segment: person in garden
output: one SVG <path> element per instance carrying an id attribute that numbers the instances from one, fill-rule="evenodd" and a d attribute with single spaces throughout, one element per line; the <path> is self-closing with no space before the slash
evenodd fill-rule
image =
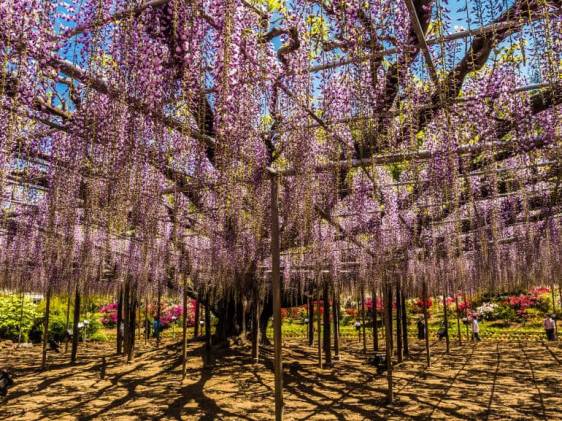
<path id="1" fill-rule="evenodd" d="M 543 323 L 547 338 L 548 341 L 554 341 L 555 339 L 555 322 L 552 316 L 545 314 L 545 317 Z"/>
<path id="2" fill-rule="evenodd" d="M 472 318 L 472 337 L 473 341 L 480 341 L 481 339 L 479 336 L 479 326 L 478 317 L 475 313 Z"/>
<path id="3" fill-rule="evenodd" d="M 448 328 L 447 324 L 443 321 L 442 320 L 440 327 L 438 331 L 438 337 L 439 341 L 440 341 L 448 335 Z"/>
<path id="4" fill-rule="evenodd" d="M 424 318 L 420 317 L 417 322 L 418 338 L 420 340 L 426 339 L 425 338 L 426 330 Z"/>

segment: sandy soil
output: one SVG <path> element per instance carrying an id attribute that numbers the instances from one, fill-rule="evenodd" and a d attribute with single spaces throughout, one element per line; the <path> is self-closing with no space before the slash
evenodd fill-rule
<path id="1" fill-rule="evenodd" d="M 412 343 L 413 357 L 395 368 L 396 400 L 393 405 L 385 406 L 386 378 L 375 374 L 373 368 L 367 365 L 356 342 L 346 344 L 340 361 L 332 368 L 320 370 L 316 365 L 315 349 L 307 347 L 304 340 L 293 339 L 285 343 L 284 390 L 286 420 L 458 419 L 493 420 L 562 419 L 562 344 L 487 342 L 460 347 L 453 344 L 450 355 L 445 355 L 443 343 L 432 346 L 432 368 L 426 369 L 422 343 Z M 17 384 L 0 404 L 0 419 L 21 420 L 47 419 L 120 420 L 142 419 L 229 420 L 272 420 L 273 402 L 273 376 L 268 358 L 272 357 L 268 349 L 263 350 L 265 364 L 251 365 L 247 348 L 240 347 L 218 354 L 204 368 L 202 342 L 190 342 L 187 380 L 181 382 L 181 365 L 178 346 L 169 341 L 159 350 L 143 344 L 134 362 L 130 364 L 111 355 L 113 344 L 87 344 L 79 354 L 80 363 L 72 367 L 67 364 L 68 354 L 49 354 L 49 371 L 36 371 L 40 361 L 40 347 L 15 350 L 6 342 L 0 344 L 0 367 L 10 366 Z M 100 379 L 101 356 L 107 356 L 108 362 L 105 379 Z"/>

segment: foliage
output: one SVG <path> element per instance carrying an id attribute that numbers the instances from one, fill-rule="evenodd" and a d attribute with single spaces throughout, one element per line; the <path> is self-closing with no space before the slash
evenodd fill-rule
<path id="1" fill-rule="evenodd" d="M 38 314 L 36 308 L 37 307 L 30 298 L 24 295 L 22 299 L 21 295 L 12 294 L 0 296 L 0 338 L 17 340 L 21 329 L 22 341 L 27 342 L 28 335 Z"/>

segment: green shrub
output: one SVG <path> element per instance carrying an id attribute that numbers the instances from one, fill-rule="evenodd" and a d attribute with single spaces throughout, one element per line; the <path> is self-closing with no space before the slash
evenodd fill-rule
<path id="1" fill-rule="evenodd" d="M 19 335 L 21 325 L 22 341 L 27 341 L 29 333 L 37 316 L 36 306 L 30 298 L 25 296 L 23 298 L 23 307 L 22 304 L 22 296 L 14 294 L 10 295 L 0 296 L 0 338 L 6 339 L 17 340 Z"/>
<path id="2" fill-rule="evenodd" d="M 88 341 L 94 341 L 105 342 L 109 340 L 108 336 L 102 331 L 98 331 L 89 336 L 88 337 Z"/>
<path id="3" fill-rule="evenodd" d="M 49 333 L 51 338 L 59 342 L 64 340 L 66 336 L 67 316 L 68 314 L 68 329 L 73 330 L 73 313 L 74 309 L 72 305 L 68 308 L 68 302 L 66 297 L 52 297 L 50 305 L 49 324 Z M 84 323 L 84 319 L 89 321 L 84 332 L 84 328 L 80 330 L 80 341 L 85 333 L 88 340 L 104 327 L 100 321 L 101 315 L 98 313 L 87 313 L 81 314 L 80 323 Z M 39 303 L 38 307 L 39 317 L 37 317 L 30 332 L 30 337 L 33 342 L 40 342 L 42 338 L 45 306 L 44 300 Z"/>
<path id="4" fill-rule="evenodd" d="M 494 311 L 494 318 L 500 320 L 506 321 L 509 322 L 513 321 L 517 318 L 517 314 L 515 310 L 511 307 L 509 305 L 503 304 L 498 304 Z"/>

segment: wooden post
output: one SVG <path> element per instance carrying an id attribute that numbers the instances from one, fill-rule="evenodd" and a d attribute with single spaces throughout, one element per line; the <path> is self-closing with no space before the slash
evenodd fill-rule
<path id="1" fill-rule="evenodd" d="M 367 353 L 366 336 L 366 328 L 365 323 L 366 325 L 365 314 L 365 299 L 364 286 L 362 281 L 361 286 L 360 294 L 361 304 L 361 329 L 363 348 L 363 353 L 365 354 Z"/>
<path id="2" fill-rule="evenodd" d="M 322 357 L 322 331 L 321 314 L 320 297 L 321 299 L 320 290 L 320 285 L 318 285 L 317 290 L 317 342 L 318 362 L 319 368 L 323 368 Z"/>
<path id="3" fill-rule="evenodd" d="M 446 349 L 446 353 L 449 354 L 450 352 L 450 348 L 448 318 L 447 296 L 447 288 L 445 288 L 443 296 L 443 305 L 444 325 L 445 329 Z"/>
<path id="4" fill-rule="evenodd" d="M 457 328 L 459 345 L 462 346 L 462 339 L 460 323 L 460 315 L 458 299 L 458 295 L 456 293 L 455 295 L 455 305 L 457 324 Z"/>
<path id="5" fill-rule="evenodd" d="M 155 324 L 156 326 L 155 333 L 154 333 L 156 337 L 156 346 L 157 350 L 160 346 L 161 338 L 160 334 L 161 332 L 160 322 L 161 318 L 161 306 L 162 292 L 161 283 L 162 282 L 158 281 L 157 292 L 157 300 L 156 319 L 157 323 Z"/>
<path id="6" fill-rule="evenodd" d="M 138 305 L 136 285 L 133 285 L 129 294 L 130 298 L 130 303 L 128 311 L 129 324 L 128 337 L 127 358 L 127 362 L 132 362 L 134 357 L 135 336 L 136 320 L 137 309 Z"/>
<path id="7" fill-rule="evenodd" d="M 49 278 L 46 293 L 45 311 L 44 318 L 44 325 L 42 342 L 42 353 L 41 370 L 44 370 L 46 368 L 47 354 L 47 347 L 49 332 L 50 305 L 52 289 L 51 285 L 51 281 Z"/>
<path id="8" fill-rule="evenodd" d="M 123 338 L 121 326 L 123 322 L 123 289 L 120 285 L 118 294 L 117 315 L 117 321 L 116 344 L 116 350 L 118 355 L 121 355 L 123 352 Z"/>
<path id="9" fill-rule="evenodd" d="M 334 354 L 336 359 L 339 360 L 340 358 L 339 347 L 340 349 L 339 326 L 339 297 L 336 290 L 336 288 L 334 285 L 333 292 L 333 318 L 334 340 Z"/>
<path id="10" fill-rule="evenodd" d="M 391 353 L 392 355 L 394 350 L 393 331 L 393 310 L 392 305 L 393 299 L 392 288 L 389 284 L 388 289 L 388 298 L 390 303 L 386 310 L 388 312 L 388 316 L 390 321 L 390 326 L 389 324 L 390 331 L 388 332 L 390 335 L 390 343 Z"/>
<path id="11" fill-rule="evenodd" d="M 402 347 L 402 321 L 401 294 L 400 281 L 398 281 L 396 285 L 396 349 L 397 361 L 398 363 L 402 362 L 403 358 Z"/>
<path id="12" fill-rule="evenodd" d="M 384 319 L 386 343 L 385 349 L 387 366 L 387 383 L 388 387 L 387 392 L 387 403 L 393 403 L 393 390 L 392 367 L 392 346 L 391 342 L 392 336 L 391 328 L 392 322 L 392 317 L 391 319 L 392 312 L 388 309 L 392 310 L 391 291 L 391 286 L 386 282 L 385 287 L 384 299 L 385 315 Z"/>
<path id="13" fill-rule="evenodd" d="M 124 355 L 128 355 L 130 344 L 130 334 L 129 330 L 130 326 L 130 290 L 129 275 L 127 275 L 123 286 L 123 351 Z"/>
<path id="14" fill-rule="evenodd" d="M 331 347 L 331 337 L 330 314 L 330 287 L 328 282 L 324 282 L 323 289 L 323 307 L 324 311 L 323 316 L 323 343 L 325 358 L 325 366 L 329 367 L 332 366 Z"/>
<path id="15" fill-rule="evenodd" d="M 408 320 L 406 300 L 403 288 L 401 291 L 401 302 L 402 322 L 403 344 L 403 349 L 404 357 L 409 357 L 408 333 Z"/>
<path id="16" fill-rule="evenodd" d="M 468 317 L 468 306 L 466 290 L 464 294 L 465 312 L 465 316 Z M 471 338 L 469 331 L 469 328 L 468 323 L 464 326 L 466 326 L 466 330 L 467 342 L 470 342 Z"/>
<path id="17" fill-rule="evenodd" d="M 195 311 L 194 320 L 195 318 L 194 325 L 194 338 L 197 338 L 199 335 L 200 315 L 200 301 L 196 299 L 195 304 Z"/>
<path id="18" fill-rule="evenodd" d="M 76 362 L 78 346 L 79 346 L 79 336 L 80 334 L 78 326 L 80 319 L 81 296 L 80 293 L 79 284 L 77 283 L 75 290 L 74 310 L 73 315 L 73 332 L 72 337 L 71 360 L 72 365 Z"/>
<path id="19" fill-rule="evenodd" d="M 276 421 L 281 421 L 283 418 L 283 395 L 282 390 L 283 386 L 281 328 L 281 296 L 280 273 L 280 250 L 279 227 L 278 202 L 278 193 L 279 181 L 276 175 L 272 175 L 271 180 L 271 243 L 272 265 L 272 293 L 273 297 L 274 337 L 274 362 L 275 384 L 275 417 Z"/>
<path id="20" fill-rule="evenodd" d="M 259 295 L 260 294 L 256 293 L 253 316 L 252 331 L 252 356 L 254 363 L 259 363 L 259 351 L 260 329 L 260 324 L 259 326 L 260 318 L 260 314 Z"/>
<path id="21" fill-rule="evenodd" d="M 65 334 L 65 346 L 64 353 L 66 354 L 68 350 L 68 343 L 69 341 L 68 332 L 70 324 L 70 313 L 71 297 L 71 293 L 72 292 L 68 291 L 67 304 L 66 313 Z M 21 322 L 20 324 L 20 337 L 21 335 Z M 22 302 L 22 312 L 23 310 L 23 301 Z M 21 338 L 18 338 L 18 344 L 20 339 Z M 22 294 L 22 298 L 23 300 L 23 295 Z"/>
<path id="22" fill-rule="evenodd" d="M 212 343 L 211 328 L 211 319 L 210 306 L 208 301 L 207 301 L 204 306 L 205 312 L 205 331 L 206 347 L 208 352 L 210 352 L 211 347 Z"/>
<path id="23" fill-rule="evenodd" d="M 186 376 L 187 354 L 187 303 L 188 299 L 187 288 L 187 277 L 184 273 L 183 278 L 183 292 L 182 315 L 182 376 L 182 381 Z"/>
<path id="24" fill-rule="evenodd" d="M 308 296 L 308 345 L 312 347 L 314 343 L 314 303 L 312 298 Z"/>
<path id="25" fill-rule="evenodd" d="M 425 343 L 426 353 L 427 367 L 430 367 L 430 356 L 429 339 L 428 316 L 427 301 L 428 303 L 428 294 L 426 281 L 424 280 L 422 284 L 422 294 L 424 323 L 425 323 Z"/>
<path id="26" fill-rule="evenodd" d="M 552 312 L 555 313 L 556 313 L 555 298 L 555 291 L 554 284 L 551 284 L 551 288 L 552 304 Z"/>
<path id="27" fill-rule="evenodd" d="M 376 288 L 377 287 L 373 287 L 372 294 L 372 299 L 373 307 L 372 305 L 373 315 L 372 319 L 373 321 L 373 325 L 372 329 L 373 337 L 373 341 L 374 351 L 377 352 L 379 351 L 378 325 L 377 299 Z"/>
<path id="28" fill-rule="evenodd" d="M 148 292 L 145 296 L 144 317 L 144 340 L 145 338 L 144 345 L 146 346 L 150 337 L 150 322 L 148 316 L 149 299 Z"/>

